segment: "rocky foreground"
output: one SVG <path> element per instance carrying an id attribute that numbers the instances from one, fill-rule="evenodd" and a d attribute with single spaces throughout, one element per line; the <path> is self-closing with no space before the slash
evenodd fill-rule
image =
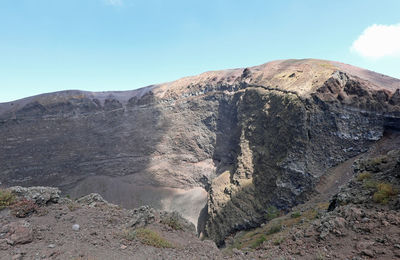
<path id="1" fill-rule="evenodd" d="M 193 224 L 184 219 L 176 212 L 171 213 L 158 211 L 146 206 L 131 210 L 127 210 L 107 202 L 98 194 L 91 194 L 74 201 L 67 198 L 60 198 L 58 189 L 42 187 L 23 188 L 18 186 L 8 189 L 15 198 L 11 205 L 0 211 L 0 259 L 143 259 L 198 259 L 219 258 L 223 256 L 212 241 L 200 241 L 196 236 L 196 230 Z"/>
<path id="2" fill-rule="evenodd" d="M 197 237 L 194 225 L 183 218 L 179 213 L 158 211 L 146 206 L 131 210 L 125 209 L 107 202 L 98 194 L 91 194 L 76 200 L 60 197 L 60 191 L 54 188 L 38 187 L 26 188 L 14 187 L 1 191 L 0 248 L 0 259 L 355 259 L 400 259 L 400 150 L 387 150 L 399 144 L 391 136 L 385 145 L 378 143 L 373 150 L 351 163 L 350 181 L 326 202 L 324 195 L 318 195 L 304 204 L 298 206 L 286 215 L 275 208 L 268 208 L 269 220 L 258 228 L 233 234 L 226 239 L 224 248 L 218 249 L 213 241 L 202 241 Z M 332 175 L 341 173 L 333 171 Z"/>
<path id="3" fill-rule="evenodd" d="M 400 150 L 391 150 L 385 155 L 359 159 L 353 165 L 353 176 L 350 182 L 342 187 L 339 192 L 332 197 L 328 203 L 318 200 L 311 200 L 304 204 L 300 205 L 287 215 L 281 216 L 276 215 L 271 217 L 271 221 L 253 230 L 245 232 L 239 232 L 226 241 L 228 245 L 224 252 L 229 252 L 234 256 L 263 259 L 400 259 L 400 253 L 400 154 Z"/>

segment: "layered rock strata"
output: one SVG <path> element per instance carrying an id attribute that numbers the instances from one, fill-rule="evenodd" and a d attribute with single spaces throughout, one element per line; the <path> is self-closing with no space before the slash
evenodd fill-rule
<path id="1" fill-rule="evenodd" d="M 349 158 L 366 151 L 371 144 L 380 139 L 387 128 L 400 129 L 400 81 L 386 76 L 340 63 L 320 60 L 283 60 L 249 68 L 210 72 L 172 82 L 127 92 L 105 92 L 99 93 L 71 91 L 42 95 L 0 105 L 0 180 L 4 186 L 20 186 L 43 185 L 56 186 L 75 197 L 94 192 L 100 193 L 109 201 L 133 208 L 147 204 L 159 209 L 178 210 L 195 224 L 200 218 L 199 224 L 208 236 L 221 243 L 226 235 L 238 230 L 255 226 L 265 221 L 268 207 L 272 205 L 284 211 L 307 199 L 318 179 L 330 168 Z M 203 209 L 207 201 L 207 209 Z"/>

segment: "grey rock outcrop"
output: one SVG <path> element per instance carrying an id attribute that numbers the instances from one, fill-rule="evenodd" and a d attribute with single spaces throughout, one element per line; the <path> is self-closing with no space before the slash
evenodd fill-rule
<path id="1" fill-rule="evenodd" d="M 59 201 L 61 192 L 58 188 L 50 187 L 29 187 L 27 188 L 19 186 L 14 186 L 16 187 L 11 187 L 7 189 L 12 192 L 15 196 L 22 198 L 23 198 L 34 201 L 35 203 L 39 205 L 43 205 L 49 203 L 49 202 L 56 203 Z"/>
<path id="2" fill-rule="evenodd" d="M 130 221 L 126 224 L 127 228 L 135 228 L 133 229 L 144 227 L 156 222 L 159 222 L 169 226 L 173 229 L 181 230 L 195 234 L 196 233 L 196 229 L 195 225 L 186 219 L 178 212 L 174 211 L 170 212 L 164 211 L 159 211 L 152 208 L 146 205 L 132 210 L 130 210 Z"/>
<path id="3" fill-rule="evenodd" d="M 156 220 L 156 211 L 152 208 L 146 205 L 139 208 L 135 209 L 132 210 L 130 215 L 131 219 L 127 224 L 127 227 L 138 228 L 143 227 L 155 222 Z"/>
<path id="4" fill-rule="evenodd" d="M 171 212 L 163 211 L 161 212 L 160 213 L 160 220 L 161 222 L 170 226 L 176 229 L 181 230 L 192 233 L 196 234 L 196 229 L 195 225 L 186 219 L 182 217 L 182 215 L 178 212 L 175 211 Z"/>
<path id="5" fill-rule="evenodd" d="M 94 203 L 100 202 L 101 203 L 108 203 L 100 194 L 96 193 L 91 193 L 76 200 L 77 203 L 86 204 L 86 205 L 90 205 Z"/>

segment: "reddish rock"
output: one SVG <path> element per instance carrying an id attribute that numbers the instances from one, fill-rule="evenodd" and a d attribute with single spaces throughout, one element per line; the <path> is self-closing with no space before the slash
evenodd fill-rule
<path id="1" fill-rule="evenodd" d="M 6 239 L 8 239 L 10 244 L 14 245 L 17 244 L 24 244 L 29 243 L 33 241 L 33 233 L 32 228 L 31 228 L 29 223 L 25 221 L 19 221 L 17 222 L 13 222 L 7 225 L 3 228 L 3 230 L 7 230 Z"/>

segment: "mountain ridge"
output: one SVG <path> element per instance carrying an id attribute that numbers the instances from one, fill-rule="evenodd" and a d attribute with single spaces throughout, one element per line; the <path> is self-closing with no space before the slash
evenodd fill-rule
<path id="1" fill-rule="evenodd" d="M 0 181 L 3 186 L 57 186 L 66 194 L 76 198 L 96 191 L 109 201 L 131 209 L 147 204 L 157 209 L 178 210 L 186 218 L 198 225 L 198 230 L 220 244 L 232 232 L 256 226 L 265 221 L 265 208 L 273 206 L 285 211 L 307 200 L 319 179 L 331 168 L 366 151 L 390 129 L 400 129 L 400 80 L 337 62 L 308 60 L 280 60 L 249 68 L 207 72 L 175 81 L 126 92 L 92 92 L 68 91 L 31 97 L 18 101 L 0 104 L 0 130 L 3 137 L 0 142 Z"/>
<path id="2" fill-rule="evenodd" d="M 89 96 L 87 97 L 97 98 L 103 101 L 108 98 L 115 97 L 119 98 L 122 102 L 127 102 L 127 96 L 132 95 L 130 98 L 134 96 L 142 96 L 149 91 L 153 89 L 169 87 L 175 87 L 183 85 L 187 82 L 199 81 L 200 80 L 206 78 L 214 77 L 221 74 L 223 79 L 230 76 L 239 77 L 246 70 L 262 71 L 276 64 L 283 65 L 277 69 L 280 70 L 286 70 L 282 63 L 306 64 L 320 63 L 321 66 L 329 67 L 327 64 L 334 66 L 333 70 L 341 70 L 345 72 L 369 81 L 375 85 L 385 84 L 385 88 L 391 90 L 395 90 L 400 87 L 400 79 L 395 78 L 379 73 L 340 62 L 334 61 L 315 59 L 285 59 L 281 60 L 276 60 L 258 65 L 245 68 L 239 68 L 222 70 L 208 71 L 192 76 L 183 77 L 177 80 L 158 84 L 154 84 L 138 88 L 133 90 L 113 91 L 88 91 L 73 89 L 40 94 L 6 102 L 0 102 L 0 113 L 6 110 L 6 106 L 19 101 L 23 103 L 31 101 L 33 99 L 40 99 L 49 96 L 61 96 L 65 95 L 66 97 L 81 94 Z M 293 66 L 292 70 L 296 70 L 297 68 Z M 286 65 L 290 68 L 290 64 Z"/>

